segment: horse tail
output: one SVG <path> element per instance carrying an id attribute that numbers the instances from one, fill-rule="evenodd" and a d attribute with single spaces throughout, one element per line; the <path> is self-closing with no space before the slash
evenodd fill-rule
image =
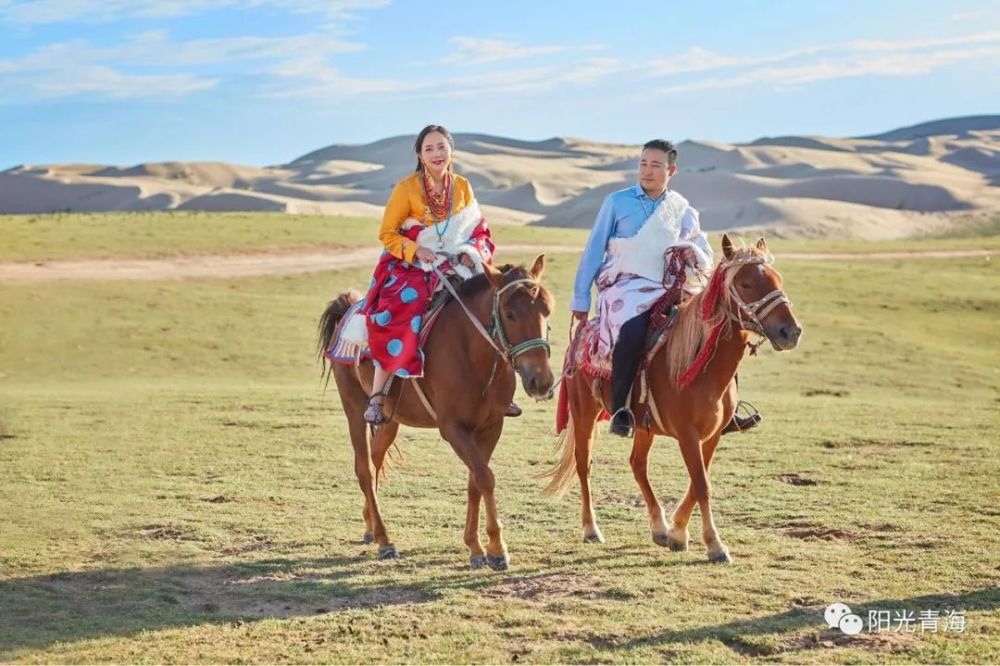
<path id="1" fill-rule="evenodd" d="M 541 476 L 548 479 L 549 481 L 543 492 L 548 495 L 557 497 L 562 495 L 567 491 L 573 480 L 576 470 L 576 440 L 575 425 L 572 411 L 569 407 L 568 381 L 564 380 L 560 385 L 557 410 L 557 432 L 558 438 L 552 453 L 558 457 L 556 464 Z"/>
<path id="2" fill-rule="evenodd" d="M 317 353 L 318 360 L 323 361 L 325 357 L 325 353 L 329 348 L 338 325 L 349 308 L 361 298 L 357 292 L 349 291 L 341 294 L 328 303 L 326 308 L 320 318 L 318 326 Z"/>

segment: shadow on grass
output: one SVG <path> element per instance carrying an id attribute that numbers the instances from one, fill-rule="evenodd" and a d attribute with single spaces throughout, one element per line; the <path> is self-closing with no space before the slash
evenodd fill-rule
<path id="1" fill-rule="evenodd" d="M 823 618 L 824 607 L 800 607 L 769 616 L 682 630 L 669 630 L 648 636 L 634 638 L 617 646 L 627 648 L 707 641 L 720 641 L 738 653 L 750 656 L 768 656 L 818 645 L 816 637 L 809 636 L 799 644 L 794 642 L 781 646 L 755 641 L 754 637 L 776 636 L 786 638 L 803 629 L 823 630 L 820 638 L 849 647 L 852 641 L 857 641 L 859 648 L 865 639 L 879 634 L 867 634 L 867 618 L 869 610 L 911 610 L 916 617 L 923 610 L 940 610 L 942 618 L 946 610 L 967 611 L 979 610 L 988 611 L 1000 608 L 1000 588 L 990 587 L 983 589 L 957 594 L 925 595 L 899 599 L 888 598 L 849 604 L 853 611 L 866 621 L 866 632 L 857 637 L 846 636 L 837 629 L 828 630 Z"/>
<path id="2" fill-rule="evenodd" d="M 11 658 L 19 650 L 44 648 L 55 643 L 107 637 L 131 636 L 140 632 L 235 621 L 311 616 L 361 609 L 433 602 L 447 589 L 478 589 L 497 581 L 492 572 L 473 572 L 457 567 L 437 572 L 419 583 L 393 584 L 390 571 L 380 572 L 382 566 L 392 567 L 395 563 L 377 563 L 367 556 L 297 560 L 271 559 L 214 566 L 188 565 L 148 568 L 123 568 L 61 573 L 0 581 L 0 660 Z M 428 564 L 421 560 L 418 564 L 422 568 Z"/>

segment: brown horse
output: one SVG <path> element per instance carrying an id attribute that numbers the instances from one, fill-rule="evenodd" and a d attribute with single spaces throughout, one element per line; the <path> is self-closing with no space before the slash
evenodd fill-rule
<path id="1" fill-rule="evenodd" d="M 425 344 L 426 366 L 422 379 L 395 380 L 385 407 L 390 423 L 373 429 L 372 442 L 363 414 L 371 393 L 374 369 L 370 360 L 355 366 L 332 364 L 332 370 L 346 415 L 355 456 L 355 470 L 364 498 L 365 543 L 378 542 L 380 559 L 398 558 L 398 551 L 389 538 L 379 510 L 376 491 L 387 452 L 394 441 L 400 424 L 423 428 L 437 428 L 469 470 L 467 490 L 468 503 L 464 539 L 473 569 L 487 565 L 497 570 L 507 569 L 509 560 L 494 496 L 495 477 L 488 464 L 502 431 L 505 413 L 515 391 L 515 371 L 520 375 L 525 392 L 536 398 L 550 398 L 554 380 L 548 357 L 547 320 L 553 309 L 552 295 L 538 281 L 544 269 L 544 255 L 540 255 L 531 269 L 506 266 L 502 273 L 486 265 L 486 272 L 460 284 L 455 298 L 443 308 Z M 344 293 L 329 304 L 319 323 L 319 354 L 329 347 L 339 320 L 356 297 Z M 479 535 L 480 500 L 486 507 L 488 544 L 484 552 Z"/>
<path id="2" fill-rule="evenodd" d="M 767 338 L 777 351 L 796 348 L 801 331 L 782 289 L 781 276 L 773 269 L 765 241 L 760 238 L 755 247 L 734 249 L 728 236 L 722 237 L 723 256 L 707 288 L 680 306 L 675 325 L 648 365 L 649 428 L 635 427 L 630 464 L 647 506 L 653 542 L 676 550 L 687 550 L 689 539 L 687 525 L 696 501 L 700 508 L 704 541 L 709 561 L 731 563 L 732 557 L 719 536 L 712 517 L 708 471 L 723 428 L 732 419 L 737 401 L 734 376 L 747 348 L 751 331 Z M 589 479 L 593 431 L 601 408 L 609 399 L 607 382 L 598 397 L 593 378 L 580 371 L 564 380 L 560 401 L 568 398 L 569 420 L 561 446 L 560 459 L 551 472 L 547 493 L 562 494 L 571 483 L 574 469 L 581 485 L 583 540 L 604 542 L 593 510 Z M 647 459 L 655 434 L 676 438 L 691 480 L 686 493 L 673 512 L 669 528 L 647 475 Z M 634 391 L 631 408 L 638 413 L 642 381 Z"/>

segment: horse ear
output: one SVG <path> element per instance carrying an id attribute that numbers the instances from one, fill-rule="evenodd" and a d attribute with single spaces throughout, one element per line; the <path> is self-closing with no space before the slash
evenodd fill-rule
<path id="1" fill-rule="evenodd" d="M 722 249 L 724 258 L 728 260 L 732 258 L 734 251 L 733 245 L 728 235 L 729 234 L 724 234 L 722 240 Z"/>
<path id="2" fill-rule="evenodd" d="M 484 274 L 487 279 L 496 290 L 502 287 L 502 273 L 494 268 L 491 264 L 483 263 Z"/>
<path id="3" fill-rule="evenodd" d="M 540 254 L 535 260 L 530 272 L 532 279 L 537 281 L 544 272 L 545 258 L 545 254 Z"/>
<path id="4" fill-rule="evenodd" d="M 764 252 L 768 252 L 768 247 L 765 240 L 762 236 L 756 243 L 756 248 Z"/>

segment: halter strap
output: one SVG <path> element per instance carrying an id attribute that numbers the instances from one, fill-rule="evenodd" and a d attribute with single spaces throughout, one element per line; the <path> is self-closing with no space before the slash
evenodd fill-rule
<path id="1" fill-rule="evenodd" d="M 791 301 L 782 289 L 776 289 L 758 300 L 748 303 L 742 300 L 734 286 L 730 285 L 729 294 L 737 306 L 737 315 L 730 310 L 727 311 L 728 316 L 742 328 L 749 330 L 767 338 L 763 325 L 763 321 L 774 309 L 783 304 L 791 305 Z M 770 265 L 773 261 L 767 256 L 754 255 L 750 259 L 737 261 L 728 261 L 720 264 L 719 269 L 728 270 L 735 266 L 758 264 Z"/>
<path id="2" fill-rule="evenodd" d="M 540 337 L 527 340 L 512 346 L 507 340 L 499 316 L 499 301 L 502 294 L 509 289 L 521 283 L 537 284 L 534 280 L 525 278 L 515 280 L 496 290 L 494 294 L 491 318 L 492 332 L 488 332 L 476 316 L 470 311 L 449 281 L 439 269 L 435 267 L 434 271 L 449 292 L 459 304 L 474 327 L 499 355 L 512 361 L 516 356 L 536 348 L 545 348 L 548 354 L 552 354 L 549 339 Z M 494 335 L 499 343 L 494 341 Z"/>
<path id="3" fill-rule="evenodd" d="M 520 284 L 528 283 L 538 285 L 533 279 L 523 278 L 509 282 L 494 293 L 494 302 L 492 314 L 492 320 L 493 332 L 496 336 L 507 357 L 512 360 L 521 354 L 536 348 L 544 348 L 549 356 L 551 356 L 551 348 L 546 331 L 546 337 L 538 337 L 529 339 L 515 345 L 511 345 L 506 338 L 500 319 L 500 296 L 507 290 Z"/>

